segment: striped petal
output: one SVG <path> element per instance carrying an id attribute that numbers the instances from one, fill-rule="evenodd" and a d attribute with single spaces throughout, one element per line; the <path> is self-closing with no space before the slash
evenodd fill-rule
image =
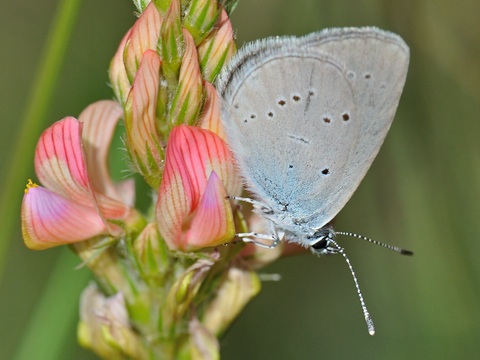
<path id="1" fill-rule="evenodd" d="M 95 208 L 83 205 L 55 193 L 42 187 L 31 186 L 25 192 L 22 204 L 21 215 L 22 233 L 26 246 L 35 250 L 40 250 L 64 244 L 74 243 L 80 241 L 85 240 L 98 235 L 108 233 L 107 229 L 102 219 L 97 212 Z"/>
<path id="2" fill-rule="evenodd" d="M 226 140 L 226 136 L 225 132 L 220 116 L 220 100 L 217 92 L 215 88 L 211 83 L 205 82 L 204 85 L 206 92 L 206 99 L 199 122 L 199 126 L 202 128 L 207 129 L 215 133 L 224 140 Z"/>
<path id="3" fill-rule="evenodd" d="M 123 110 L 119 104 L 113 101 L 104 100 L 96 102 L 87 107 L 79 116 L 79 121 L 83 123 L 82 140 L 90 183 L 92 190 L 97 194 L 96 198 L 100 208 L 105 217 L 112 219 L 125 218 L 129 210 L 129 205 L 133 206 L 134 200 L 134 192 L 135 190 L 133 181 L 129 180 L 118 185 L 114 184 L 110 176 L 107 165 L 108 159 L 108 152 L 113 136 L 117 124 L 123 114 Z"/>
<path id="4" fill-rule="evenodd" d="M 208 231 L 201 226 L 200 219 L 207 222 L 208 226 L 213 227 L 213 222 L 222 222 L 216 230 L 211 229 L 210 235 L 215 238 L 195 240 L 205 246 L 212 246 L 220 241 L 227 241 L 221 238 L 228 237 L 231 230 L 230 218 L 231 212 L 230 205 L 218 199 L 226 193 L 232 195 L 238 194 L 240 186 L 235 170 L 233 158 L 225 142 L 211 131 L 189 126 L 182 125 L 173 129 L 170 135 L 167 151 L 165 169 L 157 204 L 156 215 L 160 233 L 172 249 L 187 249 L 191 246 L 185 241 L 192 241 L 194 234 L 202 234 L 207 235 Z M 209 206 L 225 207 L 221 210 L 213 210 Z M 210 214 L 213 218 L 207 219 L 206 214 Z M 217 174 L 211 178 L 212 171 Z"/>
<path id="5" fill-rule="evenodd" d="M 159 37 L 162 19 L 153 1 L 151 2 L 144 11 L 134 25 L 131 30 L 125 46 L 124 60 L 126 71 L 131 83 L 135 79 L 136 73 L 145 51 L 150 50 L 156 50 Z"/>
<path id="6" fill-rule="evenodd" d="M 35 155 L 35 171 L 40 181 L 46 188 L 50 189 L 67 198 L 85 205 L 92 205 L 94 201 L 89 188 L 89 182 L 83 154 L 81 139 L 81 123 L 72 117 L 66 117 L 52 125 L 43 132 L 37 144 Z"/>
<path id="7" fill-rule="evenodd" d="M 127 138 L 127 146 L 131 156 L 138 171 L 145 177 L 147 181 L 152 187 L 157 188 L 159 184 L 161 175 L 161 169 L 163 158 L 163 150 L 158 137 L 156 127 L 156 102 L 160 80 L 160 59 L 156 52 L 152 50 L 147 50 L 144 54 L 125 107 L 125 122 Z"/>
<path id="8" fill-rule="evenodd" d="M 109 71 L 109 77 L 112 87 L 117 99 L 122 105 L 125 104 L 126 99 L 130 90 L 131 84 L 128 78 L 124 62 L 124 56 L 125 46 L 128 39 L 130 35 L 130 29 L 125 35 L 121 41 L 117 50 L 114 56 L 111 61 Z"/>

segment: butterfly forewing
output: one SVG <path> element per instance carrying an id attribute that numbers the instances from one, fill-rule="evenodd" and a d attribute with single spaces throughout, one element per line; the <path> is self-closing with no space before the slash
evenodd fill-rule
<path id="1" fill-rule="evenodd" d="M 343 29 L 325 31 L 300 38 L 273 38 L 256 42 L 240 50 L 220 79 L 218 88 L 223 98 L 222 117 L 229 141 L 247 185 L 258 199 L 282 215 L 283 227 L 287 228 L 290 223 L 303 224 L 310 228 L 318 228 L 324 225 L 338 213 L 351 196 L 369 168 L 383 141 L 392 121 L 405 79 L 408 62 L 408 49 L 399 38 L 376 29 Z"/>
<path id="2" fill-rule="evenodd" d="M 345 177 L 352 180 L 345 184 L 345 191 L 350 195 L 337 205 L 338 212 L 353 193 L 365 175 L 378 152 L 384 140 L 392 122 L 396 111 L 407 75 L 409 60 L 409 48 L 398 35 L 373 28 L 347 28 L 326 30 L 318 33 L 310 34 L 302 38 L 306 46 L 315 48 L 328 54 L 344 67 L 347 77 L 351 82 L 361 128 L 358 137 L 357 149 L 348 160 Z"/>

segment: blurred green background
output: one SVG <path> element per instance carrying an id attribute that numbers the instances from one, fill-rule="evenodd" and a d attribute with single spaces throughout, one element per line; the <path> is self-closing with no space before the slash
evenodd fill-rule
<path id="1" fill-rule="evenodd" d="M 262 293 L 252 302 L 223 339 L 223 359 L 478 359 L 480 347 L 480 180 L 480 2 L 469 0 L 383 0 L 241 0 L 232 17 L 239 44 L 269 35 L 294 34 L 300 35 L 327 27 L 373 25 L 399 33 L 411 47 L 411 63 L 406 85 L 395 120 L 384 146 L 361 186 L 337 219 L 337 230 L 352 231 L 416 251 L 413 258 L 402 257 L 352 238 L 339 239 L 355 267 L 364 295 L 377 327 L 377 333 L 373 338 L 368 335 L 350 274 L 342 258 L 302 256 L 283 259 L 264 270 L 268 273 L 280 273 L 283 281 L 265 283 Z M 129 0 L 71 0 L 63 1 L 42 0 L 22 2 L 3 1 L 0 16 L 0 170 L 1 207 L 0 278 L 0 359 L 95 359 L 93 355 L 77 346 L 75 334 L 79 293 L 89 277 L 86 270 L 74 271 L 77 261 L 65 248 L 33 253 L 24 247 L 19 230 L 19 209 L 26 178 L 34 176 L 32 165 L 34 144 L 42 129 L 66 115 L 77 116 L 84 107 L 95 100 L 114 96 L 107 85 L 108 64 L 123 34 L 134 21 L 134 8 Z M 42 75 L 42 58 L 51 41 L 54 23 L 69 37 L 68 46 L 57 49 L 55 66 Z M 56 23 L 56 13 L 73 14 L 64 25 Z"/>

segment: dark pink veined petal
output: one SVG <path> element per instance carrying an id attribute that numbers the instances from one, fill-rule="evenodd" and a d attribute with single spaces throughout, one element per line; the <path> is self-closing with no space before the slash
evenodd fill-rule
<path id="1" fill-rule="evenodd" d="M 94 203 L 89 186 L 89 182 L 87 174 L 81 140 L 81 125 L 79 121 L 72 117 L 66 117 L 52 125 L 43 132 L 37 144 L 35 155 L 35 171 L 42 185 L 51 190 L 70 199 L 85 205 L 91 205 Z"/>
<path id="2" fill-rule="evenodd" d="M 45 188 L 67 199 L 67 201 L 93 209 L 99 217 L 104 219 L 104 223 L 112 235 L 118 235 L 122 230 L 116 225 L 110 223 L 105 219 L 124 219 L 128 214 L 129 208 L 119 201 L 110 198 L 102 194 L 97 194 L 91 187 L 87 171 L 84 151 L 81 139 L 82 123 L 72 117 L 66 117 L 52 125 L 43 132 L 36 147 L 35 160 L 35 170 L 40 181 Z"/>
<path id="3" fill-rule="evenodd" d="M 161 235 L 168 245 L 170 249 L 177 249 L 180 245 L 182 234 L 182 227 L 192 209 L 191 205 L 192 201 L 191 196 L 187 196 L 186 189 L 192 188 L 188 177 L 183 178 L 178 174 L 172 174 L 169 178 L 169 183 L 165 186 L 161 186 L 156 207 L 156 215 L 158 228 Z"/>
<path id="4" fill-rule="evenodd" d="M 79 116 L 79 121 L 83 123 L 82 139 L 90 184 L 92 189 L 96 194 L 96 198 L 99 206 L 103 214 L 108 218 L 121 218 L 125 216 L 129 209 L 127 205 L 134 203 L 134 185 L 133 181 L 128 181 L 119 185 L 113 183 L 108 170 L 108 152 L 117 123 L 123 114 L 123 110 L 119 104 L 113 101 L 103 100 L 94 103 L 88 106 Z"/>
<path id="5" fill-rule="evenodd" d="M 193 250 L 205 247 L 216 246 L 231 241 L 235 234 L 235 228 L 231 206 L 229 202 L 223 185 L 220 179 L 216 173 L 212 171 L 206 186 L 205 191 L 198 206 L 192 216 L 189 229 L 184 235 L 180 242 L 183 250 Z"/>
<path id="6" fill-rule="evenodd" d="M 160 233 L 167 242 L 171 248 L 178 248 L 190 227 L 193 215 L 199 206 L 206 190 L 208 180 L 213 170 L 225 187 L 227 195 L 237 195 L 240 188 L 234 165 L 234 160 L 225 142 L 213 132 L 190 126 L 182 125 L 174 128 L 170 134 L 166 155 L 165 170 L 159 192 L 156 213 Z M 205 201 L 211 201 L 214 195 L 206 196 Z M 182 248 L 189 244 L 183 244 Z"/>
<path id="7" fill-rule="evenodd" d="M 42 187 L 30 187 L 25 192 L 22 204 L 21 216 L 22 230 L 23 236 L 26 246 L 32 249 L 39 250 L 65 244 L 78 242 L 108 232 L 106 226 L 94 207 L 85 206 L 55 193 Z"/>
<path id="8" fill-rule="evenodd" d="M 156 50 L 162 22 L 162 19 L 153 1 L 146 8 L 134 25 L 131 30 L 125 46 L 124 56 L 124 60 L 126 71 L 131 83 L 136 75 L 137 70 L 144 54 L 148 50 Z"/>

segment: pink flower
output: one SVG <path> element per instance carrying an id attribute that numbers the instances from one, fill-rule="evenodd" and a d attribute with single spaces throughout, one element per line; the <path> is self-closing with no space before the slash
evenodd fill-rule
<path id="1" fill-rule="evenodd" d="M 229 241 L 234 237 L 235 231 L 231 206 L 226 196 L 238 194 L 241 188 L 235 171 L 234 160 L 225 142 L 217 135 L 211 131 L 185 125 L 181 125 L 172 130 L 167 148 L 165 170 L 159 192 L 156 214 L 160 233 L 171 249 L 191 250 L 218 245 Z"/>
<path id="2" fill-rule="evenodd" d="M 122 114 L 122 109 L 117 103 L 110 101 L 99 101 L 84 109 L 78 120 L 72 117 L 67 117 L 55 123 L 43 132 L 36 147 L 35 158 L 35 171 L 43 187 L 29 182 L 25 191 L 21 212 L 22 230 L 25 243 L 29 248 L 38 250 L 80 241 L 102 234 L 120 235 L 123 229 L 107 220 L 115 220 L 116 224 L 129 216 L 134 199 L 134 188 L 131 180 L 118 184 L 113 183 L 107 171 L 107 160 L 108 148 L 116 125 Z"/>

